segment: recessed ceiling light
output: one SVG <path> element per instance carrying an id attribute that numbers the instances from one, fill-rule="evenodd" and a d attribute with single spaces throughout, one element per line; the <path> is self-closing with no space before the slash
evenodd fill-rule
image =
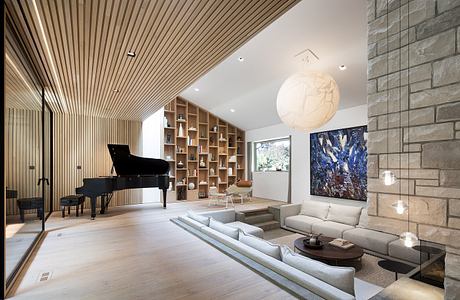
<path id="1" fill-rule="evenodd" d="M 117 93 L 121 92 L 117 89 L 113 89 L 113 92 Z"/>
<path id="2" fill-rule="evenodd" d="M 232 108 L 231 107 L 230 112 L 234 113 L 236 110 Z"/>
<path id="3" fill-rule="evenodd" d="M 195 93 L 196 92 L 199 92 L 201 90 L 198 88 L 194 88 Z"/>
<path id="4" fill-rule="evenodd" d="M 341 71 L 346 70 L 347 69 L 346 65 L 340 65 L 339 68 Z"/>
<path id="5" fill-rule="evenodd" d="M 136 55 L 134 51 L 128 51 L 127 55 L 129 56 L 127 57 L 135 57 Z"/>
<path id="6" fill-rule="evenodd" d="M 238 61 L 241 62 L 245 61 L 244 60 L 244 57 L 238 57 Z"/>

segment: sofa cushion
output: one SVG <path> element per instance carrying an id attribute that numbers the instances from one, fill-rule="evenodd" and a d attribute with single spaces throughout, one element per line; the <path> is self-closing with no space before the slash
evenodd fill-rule
<path id="1" fill-rule="evenodd" d="M 353 295 L 355 294 L 354 287 L 354 281 L 355 269 L 351 267 L 342 267 L 330 266 L 321 262 L 302 256 L 294 252 L 289 248 L 285 246 L 281 246 L 282 260 L 283 262 L 301 271 L 321 280 L 346 292 Z"/>
<path id="2" fill-rule="evenodd" d="M 363 228 L 356 228 L 354 229 L 348 230 L 343 233 L 343 238 L 350 241 L 355 244 L 361 247 L 384 255 L 388 255 L 388 244 L 393 241 L 399 238 L 395 235 L 390 234 L 372 230 Z"/>
<path id="3" fill-rule="evenodd" d="M 201 216 L 209 217 L 214 218 L 214 219 L 223 223 L 225 223 L 234 222 L 236 219 L 236 213 L 234 209 L 229 209 L 231 210 L 223 210 L 200 213 Z"/>
<path id="4" fill-rule="evenodd" d="M 312 228 L 312 224 L 321 222 L 325 222 L 321 219 L 312 217 L 304 215 L 294 215 L 296 216 L 292 216 L 285 218 L 285 226 L 304 232 L 311 233 Z"/>
<path id="5" fill-rule="evenodd" d="M 312 232 L 316 234 L 320 234 L 320 233 L 325 236 L 335 238 L 342 238 L 343 234 L 343 232 L 347 230 L 354 229 L 355 227 L 353 226 L 335 222 L 329 221 L 325 221 L 320 223 L 316 223 L 312 225 Z"/>
<path id="6" fill-rule="evenodd" d="M 234 221 L 236 222 L 226 223 L 226 225 L 237 228 L 247 233 L 255 236 L 261 238 L 263 238 L 264 230 L 260 228 L 250 224 L 245 223 L 238 221 Z"/>
<path id="7" fill-rule="evenodd" d="M 209 227 L 232 238 L 237 239 L 238 239 L 239 233 L 239 229 L 234 227 L 229 226 L 218 221 L 212 218 L 211 218 L 209 223 Z"/>
<path id="8" fill-rule="evenodd" d="M 192 219 L 205 225 L 205 226 L 209 226 L 210 217 L 209 219 L 209 217 L 197 214 L 194 212 L 190 210 L 187 212 L 187 216 Z"/>
<path id="9" fill-rule="evenodd" d="M 328 215 L 326 220 L 341 223 L 353 226 L 355 226 L 358 224 L 362 208 L 363 207 L 358 207 L 352 206 L 342 205 L 331 203 L 330 206 Z"/>
<path id="10" fill-rule="evenodd" d="M 367 208 L 363 208 L 361 212 L 359 221 L 356 227 L 363 228 L 367 228 L 368 226 L 368 212 Z"/>
<path id="11" fill-rule="evenodd" d="M 317 201 L 313 201 L 309 200 L 303 202 L 300 214 L 325 220 L 327 217 L 329 209 L 329 203 Z"/>
<path id="12" fill-rule="evenodd" d="M 179 216 L 178 219 L 183 222 L 192 227 L 198 230 L 200 230 L 201 227 L 205 227 L 207 226 L 190 218 L 186 216 Z"/>
<path id="13" fill-rule="evenodd" d="M 259 251 L 276 259 L 281 260 L 280 247 L 279 245 L 273 244 L 269 242 L 254 236 L 247 234 L 242 231 L 240 231 L 239 237 L 239 241 L 244 244 L 249 246 Z"/>
<path id="14" fill-rule="evenodd" d="M 266 267 L 294 282 L 302 286 L 317 295 L 325 299 L 338 300 L 355 300 L 354 296 L 347 293 L 323 281 L 301 271 L 283 262 L 261 252 L 249 246 L 231 238 L 204 225 L 201 229 L 202 232 L 245 256 Z"/>
<path id="15" fill-rule="evenodd" d="M 420 260 L 422 259 L 422 263 L 423 262 L 427 260 L 427 254 L 405 246 L 403 241 L 399 239 L 389 242 L 388 251 L 389 256 L 397 258 L 403 260 L 411 262 L 416 264 L 420 264 Z"/>

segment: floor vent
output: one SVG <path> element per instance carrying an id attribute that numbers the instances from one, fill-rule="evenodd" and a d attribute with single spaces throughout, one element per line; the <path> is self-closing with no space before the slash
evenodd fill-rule
<path id="1" fill-rule="evenodd" d="M 41 282 L 47 281 L 51 279 L 52 272 L 41 272 L 39 276 L 38 281 Z"/>

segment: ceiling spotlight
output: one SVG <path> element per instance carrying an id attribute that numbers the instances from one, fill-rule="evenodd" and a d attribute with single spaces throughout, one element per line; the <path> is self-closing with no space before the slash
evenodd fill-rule
<path id="1" fill-rule="evenodd" d="M 113 92 L 117 93 L 121 92 L 117 89 L 113 89 Z"/>
<path id="2" fill-rule="evenodd" d="M 198 88 L 194 88 L 195 93 L 196 92 L 199 92 L 201 90 Z"/>
<path id="3" fill-rule="evenodd" d="M 236 111 L 233 107 L 232 109 L 231 107 L 230 112 L 234 113 Z"/>
<path id="4" fill-rule="evenodd" d="M 134 51 L 128 51 L 127 55 L 129 56 L 127 57 L 135 57 L 136 55 Z"/>
<path id="5" fill-rule="evenodd" d="M 347 69 L 346 65 L 340 65 L 339 68 L 341 71 L 346 70 Z"/>
<path id="6" fill-rule="evenodd" d="M 245 61 L 244 60 L 244 57 L 238 57 L 238 61 L 241 62 Z"/>

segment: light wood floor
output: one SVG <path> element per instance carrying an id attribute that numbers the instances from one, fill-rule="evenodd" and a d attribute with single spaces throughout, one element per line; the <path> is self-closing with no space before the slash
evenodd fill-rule
<path id="1" fill-rule="evenodd" d="M 89 211 L 85 211 L 83 216 L 62 219 L 57 211 L 47 222 L 47 235 L 11 299 L 181 299 L 292 299 L 291 295 L 189 233 L 170 222 L 169 218 L 183 214 L 190 208 L 197 211 L 208 210 L 207 201 L 171 203 L 165 211 L 159 204 L 128 206 L 110 209 L 107 215 L 98 215 L 95 221 L 89 220 Z M 251 209 L 279 203 L 275 201 L 253 200 L 245 205 L 236 205 L 236 209 Z M 39 273 L 52 271 L 51 279 L 44 282 L 38 282 Z M 219 209 L 211 206 L 211 210 Z"/>

